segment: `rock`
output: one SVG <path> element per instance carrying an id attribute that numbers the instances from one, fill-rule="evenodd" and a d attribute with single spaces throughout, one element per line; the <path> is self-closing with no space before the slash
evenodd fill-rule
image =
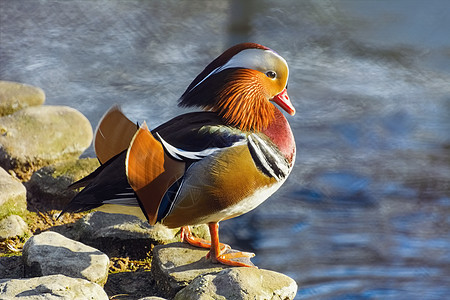
<path id="1" fill-rule="evenodd" d="M 146 255 L 151 249 L 151 244 L 162 244 L 179 241 L 179 236 L 175 236 L 180 229 L 170 229 L 160 224 L 152 226 L 145 220 L 133 215 L 106 213 L 97 211 L 87 215 L 75 223 L 72 227 L 67 230 L 63 229 L 54 229 L 70 238 L 71 238 L 96 248 L 111 256 L 138 258 L 146 257 Z M 207 231 L 207 225 L 193 227 L 193 233 L 202 238 Z"/>
<path id="2" fill-rule="evenodd" d="M 11 170 L 15 172 L 17 176 L 23 180 L 28 180 L 33 172 L 41 167 L 60 161 L 78 158 L 81 153 L 90 145 L 93 135 L 91 126 L 88 120 L 79 112 L 72 108 L 61 106 L 41 106 L 37 107 L 29 107 L 14 113 L 0 118 L 0 130 L 2 133 L 0 136 L 0 165 L 7 170 Z"/>
<path id="3" fill-rule="evenodd" d="M 0 279 L 3 278 L 10 278 L 8 279 L 22 278 L 24 274 L 24 267 L 21 256 L 12 256 L 8 257 L 0 257 Z"/>
<path id="4" fill-rule="evenodd" d="M 209 250 L 194 247 L 183 243 L 175 243 L 167 245 L 155 246 L 153 250 L 152 272 L 158 288 L 166 297 L 171 298 L 180 290 L 188 285 L 195 278 L 206 273 L 211 273 L 218 272 L 229 267 L 224 265 L 212 263 L 205 257 Z"/>
<path id="5" fill-rule="evenodd" d="M 25 183 L 27 191 L 27 198 L 29 206 L 29 210 L 36 211 L 62 210 L 78 192 L 68 188 L 69 185 L 93 172 L 99 165 L 98 160 L 93 158 L 85 158 L 83 159 L 66 161 L 44 167 L 35 172 L 31 177 L 29 181 Z"/>
<path id="6" fill-rule="evenodd" d="M 83 278 L 103 286 L 107 280 L 109 265 L 109 258 L 104 254 L 98 250 L 67 238 L 55 232 L 45 232 L 31 237 L 25 244 L 23 250 L 23 256 L 26 277 L 42 276 L 58 274 L 79 278 Z"/>
<path id="7" fill-rule="evenodd" d="M 67 228 L 55 229 L 62 234 L 98 249 L 112 257 L 129 257 L 134 259 L 147 257 L 147 253 L 151 251 L 151 247 L 155 239 L 167 239 L 174 238 L 175 233 L 165 227 L 160 227 L 161 230 L 153 231 L 153 227 L 147 222 L 133 215 L 117 214 L 95 211 L 78 220 L 73 226 Z"/>
<path id="8" fill-rule="evenodd" d="M 239 299 L 243 300 L 258 299 L 294 299 L 297 292 L 297 285 L 295 281 L 286 275 L 267 270 L 252 268 L 243 267 L 239 268 L 229 268 L 214 274 L 203 275 L 196 278 L 185 288 L 178 292 L 174 298 L 175 300 L 190 299 Z"/>
<path id="9" fill-rule="evenodd" d="M 137 300 L 165 300 L 165 298 L 163 298 L 155 296 L 151 296 L 149 297 L 140 298 Z"/>
<path id="10" fill-rule="evenodd" d="M 33 106 L 42 105 L 45 100 L 45 95 L 42 89 L 32 86 L 24 84 L 14 82 L 4 81 L 0 81 L 0 117 L 6 115 L 11 114 L 17 111 L 29 106 Z M 0 131 L 0 134 L 4 133 Z"/>
<path id="11" fill-rule="evenodd" d="M 209 250 L 194 247 L 181 243 L 168 244 L 170 245 L 155 246 L 153 251 L 152 272 L 158 289 L 165 297 L 179 299 L 293 299 L 297 291 L 297 285 L 294 280 L 285 275 L 271 271 L 245 267 L 239 268 L 212 263 L 204 257 Z M 246 263 L 251 263 L 247 258 Z"/>
<path id="12" fill-rule="evenodd" d="M 38 299 L 47 300 L 74 299 L 82 300 L 86 299 L 99 300 L 108 300 L 108 297 L 102 288 L 98 285 L 83 279 L 69 277 L 62 275 L 51 275 L 49 276 L 39 277 L 27 279 L 0 279 L 0 283 L 1 299 L 13 299 L 18 298 L 26 300 L 40 300 Z"/>
<path id="13" fill-rule="evenodd" d="M 129 295 L 129 298 L 125 297 L 120 297 L 120 299 L 136 299 L 147 296 L 152 295 L 157 295 L 158 292 L 155 286 L 152 273 L 148 271 L 139 271 L 137 272 L 130 272 L 114 273 L 109 275 L 108 280 L 104 287 L 104 289 L 110 298 L 115 295 Z"/>
<path id="14" fill-rule="evenodd" d="M 21 214 L 25 211 L 27 207 L 26 198 L 26 190 L 23 184 L 15 179 L 2 168 L 0 166 L 0 219 L 12 214 Z"/>
<path id="15" fill-rule="evenodd" d="M 1 220 L 0 221 L 0 241 L 3 240 L 14 237 L 21 237 L 28 233 L 28 226 L 26 223 L 20 216 L 16 215 L 11 215 Z"/>

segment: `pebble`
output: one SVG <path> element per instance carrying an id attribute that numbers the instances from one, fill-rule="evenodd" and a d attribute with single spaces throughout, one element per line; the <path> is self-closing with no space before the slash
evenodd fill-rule
<path id="1" fill-rule="evenodd" d="M 28 226 L 26 223 L 20 216 L 16 215 L 11 215 L 1 220 L 0 221 L 0 241 L 15 237 L 21 237 L 28 233 Z"/>

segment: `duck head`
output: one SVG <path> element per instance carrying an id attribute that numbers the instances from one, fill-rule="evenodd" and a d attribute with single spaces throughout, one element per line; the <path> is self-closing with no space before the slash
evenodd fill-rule
<path id="1" fill-rule="evenodd" d="M 296 113 L 288 95 L 286 89 L 289 73 L 287 62 L 279 54 L 264 46 L 254 43 L 243 43 L 231 47 L 209 64 L 194 80 L 188 87 L 179 100 L 179 106 L 196 106 L 216 112 L 223 118 L 226 124 L 238 127 L 243 130 L 259 131 L 265 129 L 274 120 L 275 107 L 272 102 L 277 104 L 292 116 Z"/>

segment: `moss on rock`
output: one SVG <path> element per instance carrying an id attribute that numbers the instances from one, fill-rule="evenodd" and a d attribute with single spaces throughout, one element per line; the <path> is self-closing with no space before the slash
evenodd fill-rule
<path id="1" fill-rule="evenodd" d="M 60 161 L 78 158 L 81 153 L 89 146 L 92 140 L 92 128 L 89 121 L 79 112 L 73 108 L 61 106 L 41 106 L 26 108 L 11 115 L 5 116 L 0 118 L 0 127 L 3 133 L 0 137 L 0 165 L 6 169 L 15 172 L 17 176 L 23 180 L 28 180 L 33 172 L 42 167 Z"/>
<path id="2" fill-rule="evenodd" d="M 25 185 L 27 189 L 28 209 L 34 211 L 39 211 L 62 210 L 76 194 L 76 191 L 68 188 L 69 185 L 93 172 L 99 165 L 98 160 L 93 158 L 85 158 L 83 159 L 65 161 L 44 167 L 35 172 L 30 179 Z"/>
<path id="3" fill-rule="evenodd" d="M 45 101 L 45 94 L 43 90 L 37 87 L 20 83 L 5 81 L 0 81 L 0 116 L 8 115 L 20 110 L 26 107 L 33 106 L 42 105 Z M 0 129 L 0 134 L 4 133 L 1 127 Z"/>
<path id="4" fill-rule="evenodd" d="M 26 190 L 24 186 L 18 181 L 9 174 L 2 168 L 0 168 L 0 219 L 4 218 L 10 215 L 16 214 L 19 215 L 23 215 L 26 210 Z"/>

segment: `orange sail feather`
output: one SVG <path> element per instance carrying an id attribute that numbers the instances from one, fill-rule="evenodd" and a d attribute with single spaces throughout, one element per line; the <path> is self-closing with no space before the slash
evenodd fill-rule
<path id="1" fill-rule="evenodd" d="M 129 184 L 138 196 L 144 208 L 150 224 L 155 225 L 157 218 L 160 204 L 164 195 L 170 186 L 183 176 L 185 168 L 185 163 L 172 159 L 165 153 L 161 143 L 154 138 L 144 122 L 142 126 L 136 133 L 132 140 L 127 153 L 126 164 L 126 172 Z"/>
<path id="2" fill-rule="evenodd" d="M 100 162 L 103 164 L 114 156 L 127 149 L 133 137 L 137 130 L 137 126 L 124 115 L 118 106 L 114 106 L 108 110 L 102 118 L 97 127 L 94 140 L 94 147 L 96 155 Z"/>

